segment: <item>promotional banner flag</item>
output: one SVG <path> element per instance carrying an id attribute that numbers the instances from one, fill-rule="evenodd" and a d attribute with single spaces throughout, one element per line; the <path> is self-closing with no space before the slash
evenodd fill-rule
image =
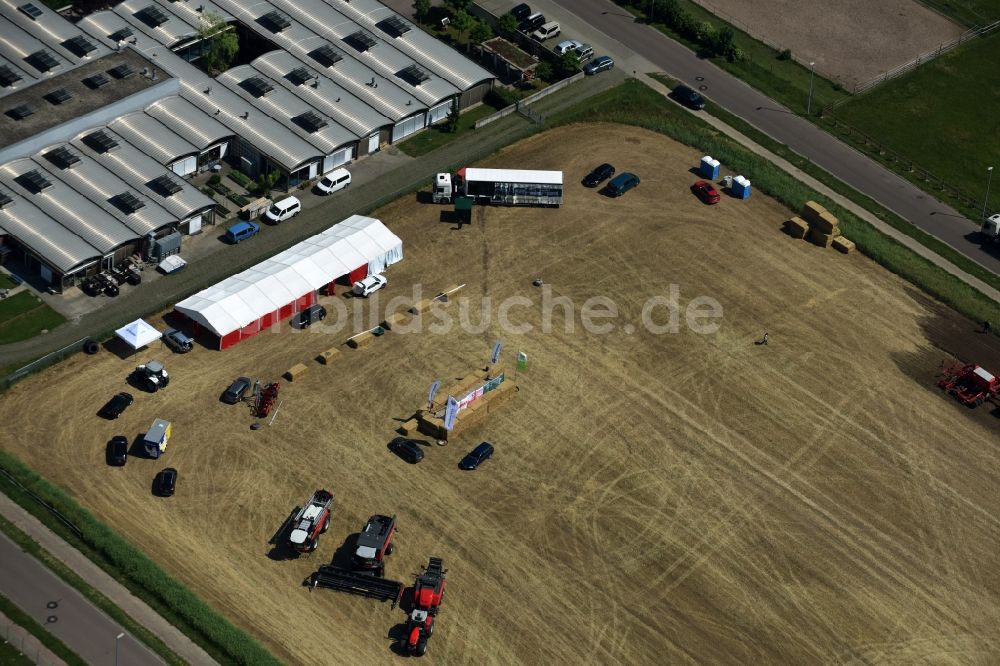
<path id="1" fill-rule="evenodd" d="M 491 355 L 490 364 L 493 365 L 497 363 L 499 359 L 502 347 L 502 341 L 497 340 L 495 343 Z"/>
<path id="2" fill-rule="evenodd" d="M 444 426 L 446 430 L 452 430 L 459 410 L 458 408 L 459 404 L 455 397 L 449 396 L 447 402 L 444 420 Z"/>
<path id="3" fill-rule="evenodd" d="M 428 396 L 427 400 L 428 404 L 428 410 L 432 407 L 434 398 L 441 385 L 441 380 L 435 380 L 430 387 Z"/>

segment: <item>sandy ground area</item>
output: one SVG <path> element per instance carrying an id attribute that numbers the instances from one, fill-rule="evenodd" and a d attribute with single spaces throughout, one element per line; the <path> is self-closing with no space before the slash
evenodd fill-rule
<path id="1" fill-rule="evenodd" d="M 423 296 L 463 282 L 465 298 L 442 311 L 455 319 L 466 307 L 470 327 L 387 334 L 326 368 L 310 360 L 364 324 L 327 324 L 296 335 L 285 325 L 222 353 L 200 348 L 185 356 L 154 349 L 126 361 L 110 353 L 74 357 L 0 395 L 0 442 L 68 492 L 289 664 L 383 663 L 394 658 L 390 633 L 405 615 L 371 600 L 300 585 L 374 513 L 398 513 L 400 532 L 386 575 L 407 582 L 431 554 L 445 558 L 449 590 L 425 664 L 519 663 L 987 663 L 997 655 L 1000 618 L 1000 444 L 997 411 L 964 409 L 932 386 L 938 367 L 958 351 L 1000 368 L 995 340 L 863 257 L 848 256 L 793 240 L 778 230 L 790 212 L 760 194 L 705 207 L 688 192 L 699 154 L 658 135 L 633 128 L 599 125 L 561 128 L 532 138 L 491 159 L 489 166 L 564 169 L 568 186 L 563 209 L 484 208 L 462 229 L 440 218 L 447 209 L 406 199 L 375 212 L 404 240 L 406 259 L 393 267 L 380 302 L 361 302 L 365 314 L 422 284 Z M 422 403 L 432 379 L 457 379 L 485 362 L 494 340 L 503 338 L 508 369 L 518 349 L 529 354 L 530 369 L 518 374 L 519 397 L 477 429 L 444 447 L 429 445 L 423 463 L 408 466 L 385 449 L 397 426 Z M 284 560 L 269 542 L 290 512 L 320 486 L 337 493 L 332 526 L 314 555 Z M 219 394 L 237 374 L 272 380 L 298 361 L 310 366 L 303 378 L 282 385 L 282 405 L 273 425 L 253 432 L 248 408 L 219 403 Z M 103 421 L 94 414 L 111 394 L 124 389 L 130 367 L 147 357 L 165 360 L 174 380 L 159 394 L 141 394 L 118 422 Z M 133 457 L 123 469 L 104 465 L 104 444 L 114 433 L 141 434 L 157 416 L 174 422 L 174 439 L 159 462 Z M 606 160 L 642 176 L 642 184 L 621 199 L 609 199 L 577 183 L 595 163 Z M 654 333 L 642 324 L 642 311 L 674 286 L 681 309 L 677 333 Z M 687 307 L 698 296 L 714 298 L 724 310 L 715 333 L 696 333 L 685 324 Z M 593 296 L 608 297 L 619 311 L 606 333 L 585 331 L 579 307 Z M 475 473 L 458 471 L 457 459 L 482 438 L 495 443 L 497 456 Z M 177 495 L 166 500 L 150 496 L 152 476 L 168 464 L 180 471 Z M 537 276 L 577 309 L 557 308 L 546 333 L 542 290 L 530 284 Z M 517 334 L 497 325 L 500 304 L 516 295 L 509 319 L 533 329 Z M 475 328 L 483 296 L 492 298 L 492 320 Z M 668 325 L 670 308 L 659 300 L 652 321 Z M 324 296 L 330 311 L 356 301 Z M 752 344 L 767 329 L 771 345 Z"/>
<path id="2" fill-rule="evenodd" d="M 882 0 L 875 2 L 864 0 L 774 0 L 754 3 L 741 0 L 694 0 L 701 5 L 748 33 L 773 45 L 790 49 L 800 62 L 816 62 L 816 70 L 848 90 L 916 57 L 961 34 L 963 29 L 941 15 L 912 0 Z"/>

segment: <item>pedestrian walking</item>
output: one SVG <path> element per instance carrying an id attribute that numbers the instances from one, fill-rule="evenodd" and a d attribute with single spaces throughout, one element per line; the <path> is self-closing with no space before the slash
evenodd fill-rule
<path id="1" fill-rule="evenodd" d="M 768 345 L 769 341 L 769 334 L 765 331 L 761 339 L 755 341 L 755 345 Z"/>
<path id="2" fill-rule="evenodd" d="M 991 324 L 987 319 L 983 323 L 983 328 L 982 333 L 986 334 L 990 333 L 992 329 Z"/>

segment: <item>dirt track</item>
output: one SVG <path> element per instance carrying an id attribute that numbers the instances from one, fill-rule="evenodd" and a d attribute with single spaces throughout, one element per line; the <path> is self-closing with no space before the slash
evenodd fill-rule
<path id="1" fill-rule="evenodd" d="M 452 283 L 466 283 L 465 296 L 526 297 L 535 305 L 511 310 L 513 321 L 535 325 L 529 334 L 502 333 L 494 321 L 481 332 L 390 334 L 326 369 L 307 359 L 347 338 L 348 331 L 266 334 L 224 353 L 200 349 L 183 357 L 156 350 L 125 361 L 109 353 L 73 359 L 19 385 L 0 399 L 3 414 L 32 414 L 0 422 L 0 442 L 55 481 L 288 662 L 306 664 L 370 663 L 391 657 L 388 631 L 404 614 L 364 599 L 298 585 L 374 512 L 396 512 L 402 531 L 387 574 L 406 582 L 430 554 L 444 557 L 450 589 L 427 658 L 432 663 L 808 663 L 842 661 L 985 663 L 997 654 L 1000 617 L 999 420 L 986 409 L 967 411 L 931 388 L 933 375 L 949 351 L 959 350 L 1000 367 L 993 340 L 860 256 L 845 256 L 790 239 L 777 230 L 789 213 L 762 195 L 705 208 L 687 190 L 698 154 L 658 135 L 618 126 L 567 127 L 531 139 L 494 158 L 490 165 L 564 169 L 569 186 L 562 210 L 487 209 L 469 228 L 438 221 L 444 208 L 401 201 L 377 213 L 403 240 L 407 259 L 392 268 L 383 303 L 421 281 L 425 297 Z M 457 378 L 484 362 L 496 338 L 503 338 L 509 364 L 518 349 L 531 356 L 518 399 L 463 441 L 429 449 L 421 465 L 407 466 L 384 449 L 398 423 L 422 403 L 431 380 Z M 268 541 L 290 511 L 318 486 L 337 492 L 334 524 L 313 558 L 271 560 Z M 711 296 L 725 308 L 717 334 L 653 334 L 637 324 L 646 300 L 667 293 L 678 284 L 682 309 L 697 295 Z M 252 433 L 247 409 L 218 403 L 218 394 L 238 374 L 272 379 L 298 361 L 311 367 L 301 380 L 282 386 L 283 403 L 273 427 Z M 594 294 L 611 297 L 621 312 L 608 335 L 565 331 L 561 314 L 543 334 L 536 276 L 579 306 Z M 163 358 L 175 379 L 164 393 L 142 395 L 116 424 L 93 416 L 136 361 Z M 139 434 L 157 415 L 174 421 L 174 441 L 159 463 L 133 458 L 123 470 L 104 466 L 102 445 L 113 433 Z M 574 183 L 603 159 L 639 174 L 644 182 L 622 199 L 609 200 Z M 498 456 L 476 473 L 459 473 L 456 460 L 481 438 L 495 442 Z M 181 471 L 177 496 L 166 501 L 149 496 L 153 473 L 167 464 Z M 770 346 L 751 344 L 768 329 Z"/>
<path id="2" fill-rule="evenodd" d="M 739 0 L 694 0 L 699 4 L 750 34 L 782 48 L 789 48 L 801 63 L 815 61 L 817 71 L 850 90 L 857 84 L 865 82 L 894 67 L 904 64 L 961 34 L 962 28 L 914 0 L 838 0 L 834 3 L 823 0 L 784 0 L 756 3 Z"/>

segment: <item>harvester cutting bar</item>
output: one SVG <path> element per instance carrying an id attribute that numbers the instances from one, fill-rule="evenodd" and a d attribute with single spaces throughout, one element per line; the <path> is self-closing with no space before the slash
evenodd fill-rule
<path id="1" fill-rule="evenodd" d="M 382 601 L 391 601 L 393 609 L 398 604 L 404 589 L 403 583 L 369 575 L 357 573 L 331 565 L 323 565 L 309 577 L 308 583 L 312 589 L 319 587 L 337 590 Z"/>

